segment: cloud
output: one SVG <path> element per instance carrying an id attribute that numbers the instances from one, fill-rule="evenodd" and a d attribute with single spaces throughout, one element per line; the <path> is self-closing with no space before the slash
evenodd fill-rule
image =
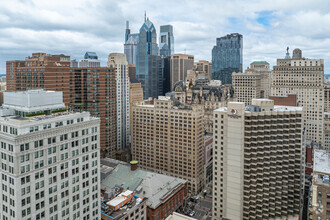
<path id="1" fill-rule="evenodd" d="M 154 24 L 159 35 L 159 25 L 172 24 L 174 28 L 175 44 L 175 52 L 193 54 L 196 60 L 202 59 L 211 60 L 211 51 L 215 43 L 215 38 L 234 32 L 243 33 L 243 65 L 245 69 L 253 60 L 265 60 L 274 65 L 277 58 L 284 57 L 286 47 L 303 49 L 303 56 L 310 58 L 325 58 L 325 73 L 330 73 L 330 68 L 326 65 L 330 60 L 330 5 L 327 0 L 290 0 L 265 1 L 259 0 L 234 0 L 230 1 L 224 0 L 217 1 L 211 0 L 206 0 L 202 2 L 195 0 L 173 1 L 123 0 L 119 1 L 111 0 L 74 0 L 70 1 L 60 0 L 53 1 L 41 0 L 12 0 L 2 2 L 0 9 L 0 73 L 5 73 L 5 60 L 22 59 L 34 52 L 61 53 L 69 55 L 73 58 L 81 59 L 85 51 L 95 51 L 101 59 L 103 65 L 105 65 L 108 54 L 112 52 L 123 52 L 125 21 L 129 19 L 132 32 L 138 32 L 143 22 L 145 10 L 150 19 Z"/>

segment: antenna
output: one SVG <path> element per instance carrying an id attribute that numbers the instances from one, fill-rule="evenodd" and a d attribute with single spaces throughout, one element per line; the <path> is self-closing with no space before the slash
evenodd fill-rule
<path id="1" fill-rule="evenodd" d="M 146 12 L 145 10 L 144 22 L 146 22 Z"/>
<path id="2" fill-rule="evenodd" d="M 186 54 L 186 49 L 184 49 L 185 52 L 184 53 Z"/>

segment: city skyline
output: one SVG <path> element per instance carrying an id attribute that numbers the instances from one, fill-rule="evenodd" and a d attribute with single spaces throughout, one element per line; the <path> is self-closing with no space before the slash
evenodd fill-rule
<path id="1" fill-rule="evenodd" d="M 141 1 L 94 1 L 64 2 L 58 1 L 54 2 L 34 0 L 34 1 L 3 2 L 0 12 L 0 73 L 5 73 L 5 60 L 23 59 L 28 54 L 39 51 L 54 54 L 64 53 L 74 58 L 81 58 L 86 51 L 94 51 L 99 55 L 102 67 L 106 65 L 108 54 L 114 52 L 123 52 L 125 25 L 126 20 L 130 21 L 131 30 L 138 30 L 143 22 L 145 10 L 150 20 L 154 23 L 158 37 L 160 30 L 160 25 L 173 24 L 175 39 L 175 53 L 187 53 L 195 56 L 195 60 L 211 60 L 211 50 L 217 38 L 230 33 L 239 33 L 244 36 L 243 57 L 243 69 L 246 69 L 253 60 L 266 60 L 273 66 L 277 58 L 285 55 L 285 49 L 288 45 L 291 51 L 295 48 L 301 48 L 304 52 L 303 57 L 316 58 L 324 58 L 326 67 L 327 62 L 330 58 L 329 45 L 330 39 L 329 24 L 330 20 L 329 7 L 326 2 L 321 0 L 312 3 L 308 1 L 289 1 L 263 2 L 259 1 L 203 2 L 203 7 L 196 1 L 191 1 L 186 4 L 178 5 L 173 1 L 168 1 L 164 3 Z M 329 73 L 330 68 L 325 68 L 325 74 Z"/>

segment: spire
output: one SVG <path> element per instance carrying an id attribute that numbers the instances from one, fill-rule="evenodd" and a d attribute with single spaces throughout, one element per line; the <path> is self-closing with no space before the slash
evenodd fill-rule
<path id="1" fill-rule="evenodd" d="M 145 10 L 144 22 L 146 22 L 146 12 Z"/>
<path id="2" fill-rule="evenodd" d="M 129 21 L 126 21 L 126 29 L 129 29 Z"/>

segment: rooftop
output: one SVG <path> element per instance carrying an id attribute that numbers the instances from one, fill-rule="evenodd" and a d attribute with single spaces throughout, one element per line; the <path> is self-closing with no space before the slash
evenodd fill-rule
<path id="1" fill-rule="evenodd" d="M 139 168 L 133 171 L 128 163 L 126 164 L 119 163 L 115 164 L 116 160 L 108 159 L 101 159 L 101 171 L 104 166 L 113 166 L 113 170 L 105 177 L 101 181 L 101 189 L 106 191 L 114 188 L 119 187 L 125 190 L 129 189 L 134 192 L 134 195 L 143 198 L 148 198 L 147 202 L 147 206 L 153 209 L 157 208 L 160 205 L 167 200 L 167 196 L 172 192 L 184 185 L 187 181 L 185 180 L 149 171 Z M 112 164 L 112 165 L 108 163 L 109 160 Z"/>
<path id="2" fill-rule="evenodd" d="M 314 167 L 313 165 L 314 172 L 318 172 L 323 173 L 330 174 L 330 153 L 325 150 L 315 150 L 314 153 Z"/>
<path id="3" fill-rule="evenodd" d="M 268 64 L 269 66 L 269 63 L 265 61 L 253 61 L 255 62 L 250 63 L 254 65 L 261 64 Z"/>

